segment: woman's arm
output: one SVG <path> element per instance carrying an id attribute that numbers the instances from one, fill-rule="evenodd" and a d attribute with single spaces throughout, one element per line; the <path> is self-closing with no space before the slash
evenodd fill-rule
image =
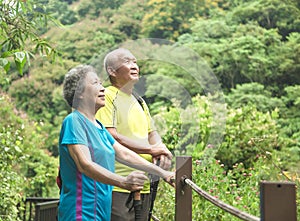
<path id="1" fill-rule="evenodd" d="M 75 163 L 77 167 L 80 172 L 97 181 L 107 184 L 120 187 L 131 191 L 140 190 L 143 188 L 144 181 L 147 180 L 147 176 L 146 176 L 141 172 L 136 171 L 125 177 L 120 176 L 104 168 L 97 164 L 92 161 L 89 149 L 85 145 L 75 144 L 73 145 L 68 145 L 69 152 Z"/>
<path id="2" fill-rule="evenodd" d="M 174 177 L 174 173 L 169 171 L 164 170 L 161 168 L 149 162 L 134 152 L 125 147 L 116 141 L 113 146 L 115 150 L 116 154 L 116 160 L 128 166 L 132 167 L 136 169 L 142 170 L 149 173 L 159 176 L 167 180 L 168 180 L 172 177 Z"/>

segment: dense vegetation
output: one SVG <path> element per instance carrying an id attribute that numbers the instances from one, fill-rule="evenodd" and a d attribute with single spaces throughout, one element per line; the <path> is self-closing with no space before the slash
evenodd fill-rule
<path id="1" fill-rule="evenodd" d="M 58 197 L 58 192 L 55 183 L 58 165 L 58 137 L 62 119 L 71 111 L 63 100 L 61 94 L 61 87 L 64 75 L 71 67 L 81 63 L 94 64 L 105 81 L 107 79 L 102 67 L 103 55 L 112 48 L 122 45 L 132 50 L 139 60 L 142 77 L 137 89 L 150 104 L 150 108 L 163 139 L 176 156 L 186 154 L 192 155 L 194 160 L 193 180 L 203 189 L 231 205 L 259 217 L 259 180 L 285 180 L 299 183 L 300 141 L 300 40 L 300 3 L 296 0 L 188 0 L 144 0 L 63 0 L 11 1 L 0 0 L 0 44 L 0 114 L 0 177 L 2 181 L 0 185 L 0 220 L 17 220 L 18 204 L 27 196 Z M 194 220 L 235 220 L 232 216 L 223 212 L 195 195 L 193 202 Z M 174 191 L 161 182 L 159 194 L 154 213 L 165 220 L 174 220 Z"/>

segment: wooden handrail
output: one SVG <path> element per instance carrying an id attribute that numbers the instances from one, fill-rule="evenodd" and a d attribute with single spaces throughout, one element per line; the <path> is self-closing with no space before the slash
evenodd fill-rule
<path id="1" fill-rule="evenodd" d="M 189 156 L 185 156 L 181 157 L 176 157 L 176 181 L 175 214 L 175 221 L 192 221 L 192 190 L 196 191 L 201 196 L 223 210 L 235 216 L 240 219 L 247 221 L 283 221 L 281 220 L 297 221 L 296 189 L 296 185 L 292 182 L 280 181 L 275 182 L 265 181 L 261 181 L 260 200 L 260 211 L 261 217 L 257 217 L 242 211 L 232 206 L 227 204 L 199 188 L 192 180 L 192 158 Z"/>
<path id="2" fill-rule="evenodd" d="M 208 193 L 201 189 L 194 183 L 189 179 L 187 178 L 183 178 L 183 182 L 189 186 L 201 196 L 215 205 L 233 215 L 243 220 L 248 221 L 260 221 L 260 218 L 249 214 L 239 210 L 236 208 L 232 206 L 227 204 L 220 200 L 208 194 Z"/>

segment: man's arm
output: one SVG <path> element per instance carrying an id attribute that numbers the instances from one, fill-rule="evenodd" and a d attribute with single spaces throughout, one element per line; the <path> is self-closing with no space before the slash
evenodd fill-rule
<path id="1" fill-rule="evenodd" d="M 118 133 L 116 129 L 117 128 L 109 127 L 107 129 L 114 138 L 121 144 L 131 150 L 139 154 L 149 154 L 153 156 L 154 157 L 158 156 L 165 155 L 169 158 L 172 158 L 172 155 L 168 149 L 164 146 L 154 142 L 156 138 L 152 138 L 152 143 L 146 144 L 144 143 L 146 142 L 140 142 L 136 141 Z"/>
<path id="2" fill-rule="evenodd" d="M 148 136 L 148 140 L 150 144 L 154 145 L 154 148 L 157 148 L 164 149 L 167 154 L 163 154 L 159 155 L 153 157 L 153 163 L 156 164 L 156 163 L 159 158 L 160 162 L 160 167 L 164 169 L 169 169 L 171 166 L 172 154 L 168 149 L 164 143 L 163 143 L 161 138 L 157 131 L 153 130 L 155 131 L 151 131 Z"/>

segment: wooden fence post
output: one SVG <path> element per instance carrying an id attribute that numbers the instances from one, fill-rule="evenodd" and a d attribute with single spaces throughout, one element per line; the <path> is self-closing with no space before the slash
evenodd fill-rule
<path id="1" fill-rule="evenodd" d="M 188 156 L 179 156 L 181 157 L 176 157 L 176 184 L 175 205 L 175 221 L 192 221 L 192 190 L 189 186 L 184 183 L 184 179 L 187 178 L 191 180 L 192 180 L 192 157 Z"/>
<path id="2" fill-rule="evenodd" d="M 297 221 L 297 215 L 296 194 L 296 187 L 295 183 L 291 182 L 269 181 L 262 181 L 260 184 L 260 201 L 261 221 Z"/>

